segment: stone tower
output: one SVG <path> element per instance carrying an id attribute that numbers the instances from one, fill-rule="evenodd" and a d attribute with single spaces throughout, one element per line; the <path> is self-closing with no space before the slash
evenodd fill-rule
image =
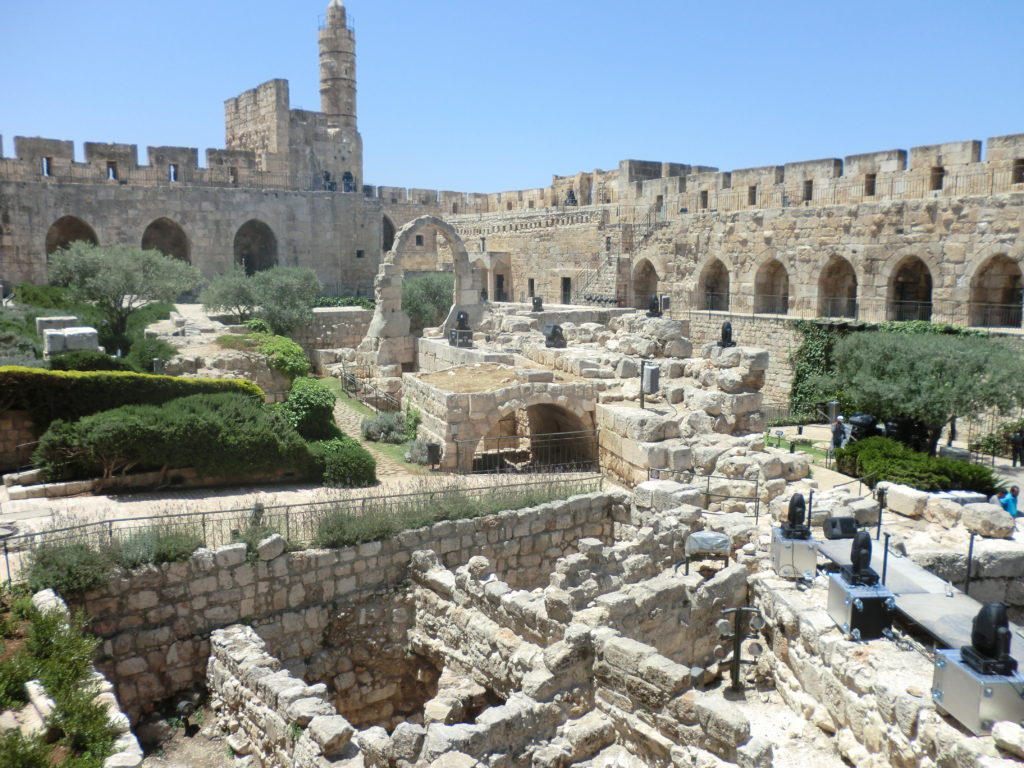
<path id="1" fill-rule="evenodd" d="M 331 0 L 327 9 L 326 23 L 319 32 L 320 81 L 321 111 L 326 118 L 328 130 L 331 140 L 341 145 L 343 159 L 337 180 L 340 191 L 344 174 L 351 173 L 354 179 L 349 180 L 356 187 L 349 191 L 358 191 L 362 182 L 362 142 L 357 128 L 356 105 L 356 71 L 354 30 L 349 26 L 345 5 L 339 0 Z"/>

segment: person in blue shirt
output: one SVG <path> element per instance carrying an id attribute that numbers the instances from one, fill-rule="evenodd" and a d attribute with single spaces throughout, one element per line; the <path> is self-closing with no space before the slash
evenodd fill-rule
<path id="1" fill-rule="evenodd" d="M 1012 486 L 1009 492 L 999 498 L 999 502 L 1005 511 L 1006 511 L 1014 518 L 1018 518 L 1018 498 L 1020 490 L 1018 486 Z"/>

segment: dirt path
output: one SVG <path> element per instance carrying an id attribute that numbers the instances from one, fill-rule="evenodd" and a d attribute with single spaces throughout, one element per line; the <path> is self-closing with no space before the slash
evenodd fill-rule
<path id="1" fill-rule="evenodd" d="M 405 467 L 379 451 L 375 443 L 363 439 L 361 433 L 361 424 L 364 416 L 340 398 L 336 403 L 334 411 L 335 422 L 341 430 L 361 443 L 376 458 L 378 480 L 383 484 L 391 484 L 402 478 L 414 478 L 418 476 Z"/>

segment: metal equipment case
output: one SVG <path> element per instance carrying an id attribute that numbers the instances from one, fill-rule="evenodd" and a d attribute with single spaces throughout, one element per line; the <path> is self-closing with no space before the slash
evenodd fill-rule
<path id="1" fill-rule="evenodd" d="M 1024 678 L 1019 671 L 1009 676 L 979 674 L 962 662 L 960 649 L 936 650 L 932 690 L 932 697 L 938 707 L 952 716 L 976 735 L 989 734 L 994 723 L 1003 720 L 1019 723 L 1024 721 Z"/>
<path id="2" fill-rule="evenodd" d="M 792 539 L 783 536 L 781 528 L 775 526 L 772 530 L 772 537 L 770 550 L 772 565 L 777 574 L 785 578 L 797 579 L 802 578 L 813 578 L 816 572 L 817 564 L 817 547 L 812 539 Z"/>
<path id="3" fill-rule="evenodd" d="M 830 578 L 827 607 L 827 612 L 845 634 L 856 640 L 867 640 L 881 637 L 891 624 L 891 615 L 895 605 L 893 593 L 881 584 L 872 586 L 852 585 L 845 581 L 840 574 L 830 574 Z"/>

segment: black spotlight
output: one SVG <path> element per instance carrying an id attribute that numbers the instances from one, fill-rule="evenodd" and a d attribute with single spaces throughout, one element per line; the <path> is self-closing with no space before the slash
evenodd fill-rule
<path id="1" fill-rule="evenodd" d="M 963 662 L 981 675 L 1012 675 L 1017 671 L 1018 661 L 1010 656 L 1011 640 L 1006 604 L 998 602 L 990 602 L 983 606 L 973 620 L 970 646 L 962 646 L 961 653 Z"/>
<path id="2" fill-rule="evenodd" d="M 543 312 L 543 304 L 542 297 L 538 296 L 532 296 L 532 312 Z"/>
<path id="3" fill-rule="evenodd" d="M 843 566 L 842 573 L 843 577 L 850 585 L 872 586 L 878 583 L 879 577 L 871 567 L 872 544 L 870 534 L 865 530 L 859 530 L 854 537 L 851 549 L 851 566 Z"/>
<path id="4" fill-rule="evenodd" d="M 736 343 L 732 337 L 733 330 L 732 327 L 731 322 L 727 321 L 722 324 L 722 331 L 721 340 L 717 344 L 718 347 L 723 348 L 735 347 Z"/>
<path id="5" fill-rule="evenodd" d="M 657 295 L 652 295 L 649 301 L 648 312 L 648 316 L 656 318 L 662 316 L 660 301 Z"/>
<path id="6" fill-rule="evenodd" d="M 562 326 L 555 324 L 545 324 L 544 329 L 545 343 L 545 347 L 550 348 L 564 348 L 568 345 L 564 336 Z"/>
<path id="7" fill-rule="evenodd" d="M 782 536 L 788 539 L 799 539 L 804 540 L 809 539 L 811 534 L 809 526 L 805 525 L 806 513 L 806 503 L 803 495 L 798 493 L 792 496 L 789 503 L 787 521 L 781 525 Z"/>
<path id="8" fill-rule="evenodd" d="M 467 331 L 471 330 L 469 326 L 469 317 L 467 312 L 463 311 L 459 311 L 456 318 L 457 322 L 456 330 L 463 331 Z"/>

